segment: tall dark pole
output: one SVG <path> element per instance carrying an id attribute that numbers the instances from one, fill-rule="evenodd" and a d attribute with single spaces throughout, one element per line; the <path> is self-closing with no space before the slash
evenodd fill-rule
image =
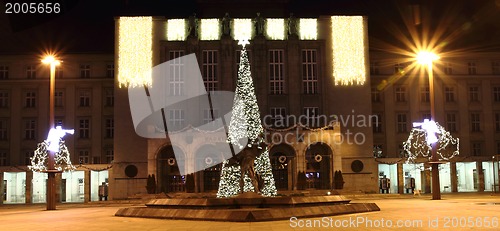
<path id="1" fill-rule="evenodd" d="M 431 186 L 432 184 L 432 200 L 440 200 L 441 198 L 440 188 L 439 173 L 439 165 L 437 153 L 439 142 L 432 143 L 431 155 L 432 179 Z M 427 64 L 427 68 L 429 79 L 429 91 L 430 101 L 431 119 L 436 122 L 435 109 L 435 102 L 434 85 L 433 68 L 433 64 L 430 60 Z"/>
<path id="2" fill-rule="evenodd" d="M 48 154 L 48 170 L 47 193 L 47 210 L 56 210 L 56 184 L 55 175 L 57 171 L 55 168 L 55 153 L 49 149 Z M 49 129 L 54 129 L 54 102 L 55 80 L 55 69 L 57 64 L 57 60 L 53 60 L 50 64 L 50 72 L 49 107 Z"/>

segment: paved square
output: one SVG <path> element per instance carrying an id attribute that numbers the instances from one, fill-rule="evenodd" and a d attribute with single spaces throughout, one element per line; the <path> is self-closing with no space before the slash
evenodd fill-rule
<path id="1" fill-rule="evenodd" d="M 59 204 L 56 211 L 45 211 L 45 205 L 0 205 L 0 230 L 12 230 L 16 231 L 29 230 L 86 230 L 186 230 L 191 231 L 200 230 L 213 231 L 228 230 L 232 231 L 247 230 L 334 230 L 430 230 L 500 230 L 500 194 L 481 194 L 475 193 L 463 194 L 443 194 L 443 200 L 437 201 L 430 200 L 430 196 L 389 196 L 379 195 L 359 197 L 352 202 L 376 202 L 382 210 L 377 212 L 329 217 L 253 223 L 211 222 L 176 220 L 167 220 L 115 217 L 114 214 L 120 207 L 137 206 L 141 204 L 100 203 L 80 204 Z"/>

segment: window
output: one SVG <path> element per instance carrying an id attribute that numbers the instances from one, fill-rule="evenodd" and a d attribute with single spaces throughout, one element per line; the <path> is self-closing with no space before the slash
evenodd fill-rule
<path id="1" fill-rule="evenodd" d="M 445 87 L 445 101 L 448 102 L 455 102 L 455 96 L 454 87 Z"/>
<path id="2" fill-rule="evenodd" d="M 479 87 L 477 86 L 470 86 L 469 89 L 469 98 L 470 102 L 478 102 L 479 100 Z"/>
<path id="3" fill-rule="evenodd" d="M 55 71 L 55 78 L 63 78 L 63 68 L 61 67 L 61 63 L 60 65 L 56 66 Z"/>
<path id="4" fill-rule="evenodd" d="M 81 65 L 80 66 L 80 77 L 83 78 L 90 78 L 90 65 L 88 64 L 83 64 Z"/>
<path id="5" fill-rule="evenodd" d="M 396 117 L 397 117 L 397 132 L 400 133 L 405 133 L 409 130 L 407 128 L 408 126 L 407 119 L 407 115 L 403 113 L 398 113 Z"/>
<path id="6" fill-rule="evenodd" d="M 25 119 L 24 122 L 24 139 L 27 140 L 35 140 L 36 138 L 36 120 L 34 119 Z"/>
<path id="7" fill-rule="evenodd" d="M 457 118 L 455 113 L 447 113 L 446 116 L 446 130 L 450 132 L 457 132 Z"/>
<path id="8" fill-rule="evenodd" d="M 471 127 L 471 131 L 474 132 L 479 132 L 481 131 L 481 127 L 480 114 L 478 113 L 471 113 L 470 115 Z"/>
<path id="9" fill-rule="evenodd" d="M 54 121 L 56 126 L 63 126 L 64 128 L 64 119 L 60 117 L 56 117 Z"/>
<path id="10" fill-rule="evenodd" d="M 218 51 L 216 50 L 204 50 L 202 53 L 202 72 L 206 90 L 207 92 L 211 91 L 215 91 L 218 90 L 217 66 L 218 64 Z"/>
<path id="11" fill-rule="evenodd" d="M 0 65 L 0 80 L 3 79 L 8 79 L 9 77 L 9 67 L 7 66 Z"/>
<path id="12" fill-rule="evenodd" d="M 0 140 L 8 140 L 8 132 L 7 123 L 7 119 L 0 118 Z"/>
<path id="13" fill-rule="evenodd" d="M 480 156 L 482 151 L 482 143 L 480 142 L 472 142 L 471 147 L 472 148 L 471 152 L 473 156 Z"/>
<path id="14" fill-rule="evenodd" d="M 429 87 L 427 86 L 425 87 L 421 87 L 421 102 L 425 103 L 429 103 L 430 101 L 430 96 Z"/>
<path id="15" fill-rule="evenodd" d="M 319 126 L 319 108 L 317 107 L 304 107 L 304 115 L 306 116 L 307 120 L 307 121 L 305 125 L 309 127 L 315 127 Z"/>
<path id="16" fill-rule="evenodd" d="M 34 151 L 30 150 L 26 150 L 25 152 L 24 150 L 24 163 L 20 163 L 26 165 L 31 165 L 31 157 L 35 156 L 34 155 Z"/>
<path id="17" fill-rule="evenodd" d="M 395 98 L 396 102 L 406 102 L 406 87 L 402 86 L 396 86 L 395 89 Z"/>
<path id="18" fill-rule="evenodd" d="M 431 114 L 429 113 L 422 113 L 422 121 L 426 119 L 431 120 L 432 118 L 431 119 Z"/>
<path id="19" fill-rule="evenodd" d="M 90 90 L 81 90 L 79 96 L 79 106 L 82 107 L 90 107 L 91 103 L 91 94 Z"/>
<path id="20" fill-rule="evenodd" d="M 108 164 L 111 164 L 114 159 L 114 150 L 111 148 L 109 148 L 105 150 L 106 159 L 106 163 Z"/>
<path id="21" fill-rule="evenodd" d="M 32 108 L 36 107 L 36 92 L 34 91 L 29 91 L 25 92 L 25 107 L 28 108 Z"/>
<path id="22" fill-rule="evenodd" d="M 381 102 L 381 94 L 379 90 L 375 87 L 372 87 L 371 90 L 371 98 L 372 102 L 377 103 L 377 102 Z"/>
<path id="23" fill-rule="evenodd" d="M 304 49 L 306 50 L 302 50 L 302 72 L 303 88 L 304 94 L 317 94 L 318 92 L 318 82 L 317 59 L 317 52 L 316 50 L 308 49 Z"/>
<path id="24" fill-rule="evenodd" d="M 184 110 L 180 109 L 171 109 L 173 110 L 169 110 L 169 123 L 168 127 L 172 127 L 176 129 L 183 128 L 184 124 L 184 120 L 185 116 Z"/>
<path id="25" fill-rule="evenodd" d="M 169 94 L 173 96 L 179 96 L 184 94 L 184 64 L 180 58 L 184 55 L 184 51 L 180 50 L 178 51 L 170 51 L 169 54 L 170 61 L 169 86 Z"/>
<path id="26" fill-rule="evenodd" d="M 55 94 L 54 102 L 54 106 L 57 107 L 63 107 L 64 105 L 63 91 L 61 90 L 57 90 L 53 93 Z"/>
<path id="27" fill-rule="evenodd" d="M 79 163 L 82 164 L 89 164 L 90 162 L 89 163 L 90 157 L 90 151 L 88 150 L 79 150 L 78 159 L 79 157 Z"/>
<path id="28" fill-rule="evenodd" d="M 107 88 L 104 90 L 104 94 L 105 100 L 104 105 L 107 107 L 113 107 L 114 105 L 114 89 L 112 88 Z"/>
<path id="29" fill-rule="evenodd" d="M 491 66 L 492 64 L 492 74 L 496 75 L 500 74 L 500 61 L 492 61 Z"/>
<path id="30" fill-rule="evenodd" d="M 30 65 L 26 67 L 26 78 L 29 79 L 35 79 L 36 77 L 36 66 L 35 66 Z"/>
<path id="31" fill-rule="evenodd" d="M 469 61 L 468 64 L 468 73 L 469 75 L 473 75 L 477 74 L 477 70 L 475 61 Z"/>
<path id="32" fill-rule="evenodd" d="M 400 143 L 403 143 L 401 142 L 397 142 L 401 144 L 398 144 L 398 155 L 399 153 L 398 157 L 401 158 L 408 157 L 408 156 L 404 148 L 404 145 Z"/>
<path id="33" fill-rule="evenodd" d="M 493 100 L 495 102 L 500 102 L 500 86 L 496 86 L 492 88 Z"/>
<path id="34" fill-rule="evenodd" d="M 78 129 L 79 134 L 79 138 L 83 139 L 87 139 L 90 138 L 90 120 L 88 119 L 80 119 L 79 122 L 79 131 Z"/>
<path id="35" fill-rule="evenodd" d="M 397 63 L 396 65 L 395 63 L 394 69 L 394 73 L 397 74 L 403 74 L 405 71 L 406 66 L 402 63 Z"/>
<path id="36" fill-rule="evenodd" d="M 8 164 L 7 153 L 8 152 L 4 150 L 0 150 L 0 166 L 7 166 Z"/>
<path id="37" fill-rule="evenodd" d="M 270 108 L 271 120 L 271 127 L 286 127 L 287 125 L 285 124 L 286 112 L 286 108 L 284 107 L 272 107 Z"/>
<path id="38" fill-rule="evenodd" d="M 105 138 L 113 138 L 114 136 L 114 119 L 112 118 L 107 118 L 105 121 Z"/>
<path id="39" fill-rule="evenodd" d="M 269 78 L 270 94 L 284 94 L 284 50 L 269 50 Z"/>
<path id="40" fill-rule="evenodd" d="M 378 75 L 379 73 L 379 63 L 377 62 L 370 62 L 370 74 L 373 75 Z"/>
<path id="41" fill-rule="evenodd" d="M 374 144 L 373 147 L 373 153 L 374 157 L 378 158 L 382 158 L 385 157 L 385 153 L 383 153 L 383 145 L 381 144 Z"/>
<path id="42" fill-rule="evenodd" d="M 0 90 L 0 108 L 8 108 L 10 103 L 9 104 L 10 100 L 9 93 L 8 91 Z"/>
<path id="43" fill-rule="evenodd" d="M 107 64 L 106 67 L 106 77 L 109 78 L 114 78 L 115 73 L 114 70 L 114 64 L 110 63 L 112 64 Z"/>
<path id="44" fill-rule="evenodd" d="M 446 75 L 450 75 L 453 74 L 452 65 L 451 63 L 445 63 L 444 72 Z"/>
<path id="45" fill-rule="evenodd" d="M 496 112 L 494 116 L 495 118 L 495 130 L 497 133 L 500 132 L 500 113 L 498 112 Z"/>
<path id="46" fill-rule="evenodd" d="M 382 133 L 382 115 L 380 114 L 374 114 L 376 115 L 371 115 L 371 121 L 373 128 L 373 133 Z"/>

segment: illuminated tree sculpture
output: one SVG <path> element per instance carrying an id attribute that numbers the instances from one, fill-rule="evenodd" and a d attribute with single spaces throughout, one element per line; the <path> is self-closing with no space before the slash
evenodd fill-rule
<path id="1" fill-rule="evenodd" d="M 417 158 L 421 156 L 430 160 L 432 159 L 432 144 L 438 141 L 438 150 L 437 148 L 438 161 L 447 161 L 459 154 L 459 139 L 455 138 L 438 123 L 431 120 L 426 119 L 421 123 L 413 123 L 414 128 L 412 129 L 408 138 L 403 144 L 404 152 L 407 158 L 407 162 L 414 163 Z"/>
<path id="2" fill-rule="evenodd" d="M 255 94 L 248 56 L 245 46 L 249 40 L 243 40 L 238 44 L 242 45 L 238 75 L 238 79 L 232 111 L 233 112 L 229 126 L 228 142 L 233 145 L 243 148 L 244 144 L 239 143 L 240 139 L 248 140 L 248 145 L 258 145 L 264 142 L 263 136 L 263 127 L 260 117 L 260 113 Z M 241 193 L 239 183 L 241 175 L 240 170 L 240 166 L 229 164 L 229 159 L 223 162 L 217 197 L 230 197 Z M 275 196 L 277 193 L 268 151 L 267 146 L 254 162 L 256 174 L 260 176 L 262 184 L 260 191 L 263 196 Z M 244 174 L 244 192 L 255 191 L 248 174 Z"/>
<path id="3" fill-rule="evenodd" d="M 34 155 L 30 158 L 31 164 L 27 167 L 31 170 L 40 172 L 47 171 L 49 150 L 55 152 L 55 169 L 59 171 L 70 171 L 76 169 L 71 163 L 70 154 L 68 149 L 65 144 L 65 142 L 62 138 L 66 133 L 73 134 L 75 130 L 64 130 L 59 126 L 50 130 L 49 134 L 47 139 L 37 145 L 37 149 L 34 151 Z"/>

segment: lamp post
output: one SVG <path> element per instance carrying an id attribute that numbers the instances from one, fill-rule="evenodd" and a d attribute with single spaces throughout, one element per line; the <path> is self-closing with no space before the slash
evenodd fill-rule
<path id="1" fill-rule="evenodd" d="M 55 168 L 55 152 L 47 149 L 48 153 L 48 162 L 47 171 L 48 175 L 47 188 L 47 200 L 46 198 L 47 204 L 47 210 L 56 210 L 56 188 L 55 175 L 58 171 Z M 42 61 L 42 63 L 50 65 L 50 76 L 49 99 L 49 129 L 53 129 L 55 127 L 54 120 L 54 102 L 55 80 L 55 67 L 61 63 L 53 56 L 46 56 Z"/>
<path id="2" fill-rule="evenodd" d="M 435 103 L 434 88 L 433 65 L 433 61 L 438 60 L 439 56 L 432 52 L 426 51 L 422 51 L 417 54 L 416 58 L 418 63 L 422 65 L 426 65 L 427 73 L 428 71 L 429 87 L 430 107 L 431 115 L 431 119 L 435 121 L 436 120 L 435 115 Z M 439 162 L 437 152 L 438 147 L 439 143 L 434 141 L 431 145 L 432 149 L 431 150 L 431 161 L 430 161 L 432 169 L 432 183 L 431 181 L 432 189 L 432 200 L 440 200 L 441 198 L 440 188 L 439 173 L 439 168 L 438 170 Z"/>

